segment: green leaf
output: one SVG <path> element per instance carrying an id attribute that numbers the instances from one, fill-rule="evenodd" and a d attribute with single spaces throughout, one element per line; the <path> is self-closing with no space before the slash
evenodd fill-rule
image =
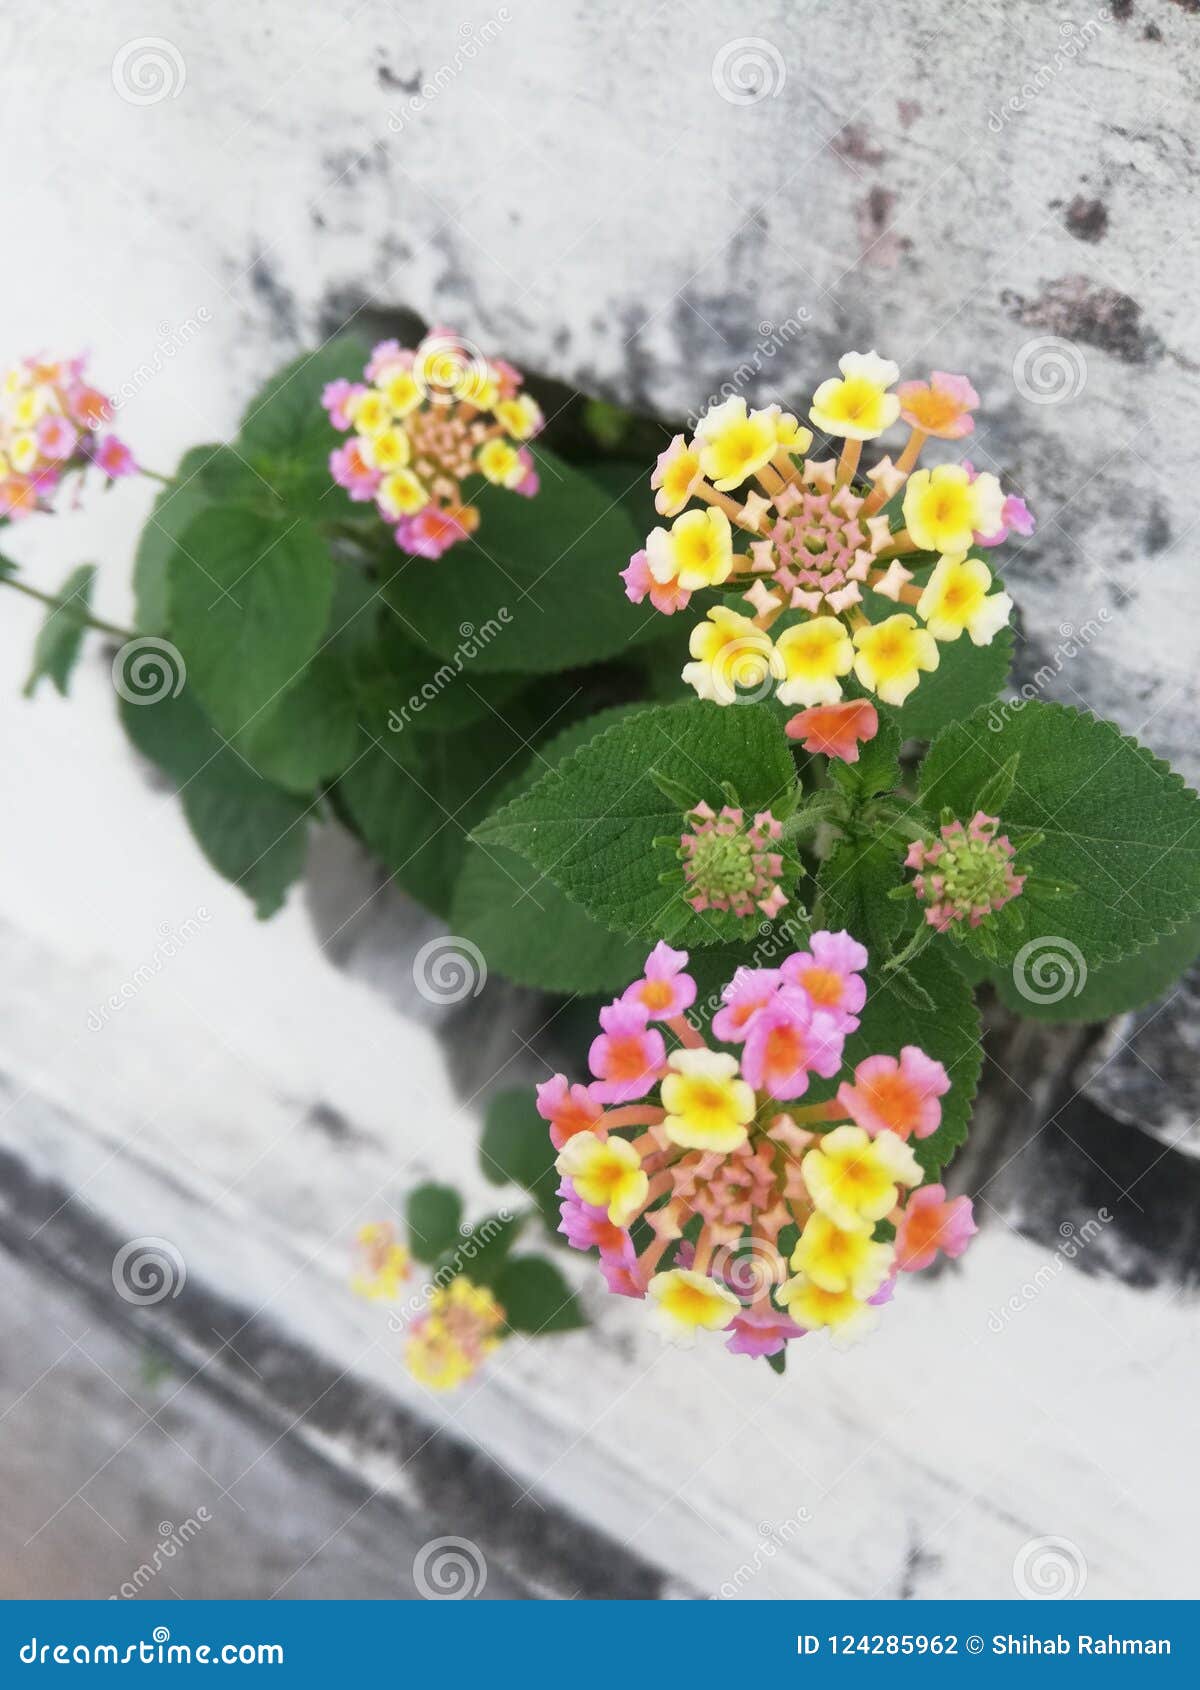
<path id="1" fill-rule="evenodd" d="M 260 773 L 286 790 L 307 794 L 344 771 L 353 759 L 358 745 L 357 698 L 347 661 L 341 652 L 323 651 L 317 654 L 296 684 L 286 690 L 275 704 L 257 716 L 238 740 L 238 747 Z"/>
<path id="2" fill-rule="evenodd" d="M 1187 968 L 1200 956 L 1200 918 L 1192 918 L 1171 934 L 1123 958 L 1083 974 L 1072 957 L 1054 949 L 1053 939 L 1031 951 L 1022 968 L 995 971 L 990 975 L 1004 1004 L 1018 1014 L 1043 1021 L 1068 1022 L 1100 1021 L 1138 1009 L 1164 996 Z"/>
<path id="3" fill-rule="evenodd" d="M 821 866 L 818 875 L 818 903 L 813 917 L 827 930 L 846 930 L 869 949 L 873 961 L 881 967 L 906 922 L 906 908 L 890 894 L 904 881 L 903 857 L 894 845 L 881 840 L 866 838 L 839 842 Z"/>
<path id="4" fill-rule="evenodd" d="M 493 1287 L 496 1297 L 504 1309 L 509 1327 L 515 1331 L 534 1335 L 578 1329 L 588 1324 L 575 1296 L 557 1267 L 547 1259 L 535 1256 L 510 1258 L 497 1276 Z"/>
<path id="5" fill-rule="evenodd" d="M 742 920 L 728 912 L 693 912 L 682 899 L 683 875 L 672 851 L 655 845 L 656 838 L 679 836 L 683 817 L 663 796 L 650 772 L 651 768 L 691 786 L 695 796 L 719 808 L 725 801 L 722 782 L 733 782 L 747 811 L 757 811 L 790 794 L 796 777 L 787 741 L 770 712 L 751 705 L 722 708 L 714 703 L 696 702 L 646 709 L 611 727 L 539 779 L 531 789 L 488 819 L 476 832 L 482 844 L 516 850 L 605 927 L 651 943 L 660 936 L 686 944 L 702 945 L 752 933 L 762 924 L 758 917 Z M 673 870 L 671 885 L 663 886 L 659 876 Z"/>
<path id="6" fill-rule="evenodd" d="M 31 670 L 24 689 L 25 696 L 32 696 L 41 680 L 49 679 L 61 695 L 67 695 L 70 678 L 81 649 L 96 571 L 93 565 L 83 565 L 72 570 L 59 590 L 57 605 L 50 609 L 35 639 Z"/>
<path id="7" fill-rule="evenodd" d="M 882 713 L 879 718 L 879 728 L 875 737 L 861 746 L 858 762 L 852 764 L 833 759 L 829 759 L 829 772 L 843 789 L 863 799 L 894 791 L 900 782 L 901 772 L 899 756 L 901 737 L 894 718 Z"/>
<path id="8" fill-rule="evenodd" d="M 263 455 L 269 465 L 281 465 L 290 459 L 326 464 L 339 438 L 320 402 L 326 383 L 344 376 L 346 380 L 362 380 L 363 367 L 370 356 L 366 343 L 354 335 L 340 335 L 311 352 L 304 352 L 270 378 L 245 408 L 238 444 L 253 459 Z"/>
<path id="9" fill-rule="evenodd" d="M 453 900 L 449 925 L 481 948 L 490 969 L 520 984 L 555 992 L 605 992 L 620 989 L 639 974 L 647 944 L 610 932 L 568 897 L 536 867 L 507 846 L 470 841 Z M 532 787 L 547 767 L 556 765 L 631 711 L 623 705 L 574 725 L 545 746 L 517 780 L 504 788 L 497 801 L 501 808 Z"/>
<path id="10" fill-rule="evenodd" d="M 482 514 L 477 540 L 455 546 L 448 567 L 396 551 L 394 569 L 384 584 L 385 595 L 420 640 L 445 657 L 453 658 L 468 636 L 478 645 L 471 666 L 478 671 L 555 672 L 626 653 L 631 644 L 660 634 L 658 613 L 629 604 L 619 574 L 643 539 L 622 503 L 616 502 L 592 479 L 554 457 L 545 447 L 535 447 L 542 489 L 532 501 L 489 485 L 469 495 Z M 501 630 L 482 644 L 479 630 L 493 623 Z"/>
<path id="11" fill-rule="evenodd" d="M 408 1195 L 406 1206 L 406 1219 L 410 1249 L 416 1260 L 432 1264 L 442 1255 L 458 1246 L 461 1241 L 460 1224 L 462 1216 L 462 1201 L 457 1191 L 450 1187 L 434 1183 L 427 1183 L 413 1189 Z"/>
<path id="12" fill-rule="evenodd" d="M 139 537 L 133 568 L 136 628 L 140 631 L 163 633 L 169 628 L 167 572 L 170 558 L 186 527 L 204 507 L 212 503 L 237 499 L 252 503 L 263 486 L 248 464 L 230 447 L 207 443 L 188 450 L 176 469 L 174 482 L 159 493 Z"/>
<path id="13" fill-rule="evenodd" d="M 468 1227 L 459 1227 L 460 1239 L 439 1267 L 450 1267 L 457 1273 L 462 1273 L 475 1283 L 493 1288 L 528 1218 L 526 1213 L 514 1215 L 502 1210 Z"/>
<path id="14" fill-rule="evenodd" d="M 786 1348 L 766 1357 L 768 1364 L 775 1373 L 782 1375 L 786 1370 Z"/>
<path id="15" fill-rule="evenodd" d="M 326 545 L 315 528 L 300 520 L 276 520 L 240 505 L 206 507 L 186 525 L 167 566 L 171 636 L 184 655 L 189 681 L 217 727 L 229 738 L 247 729 L 299 677 L 316 651 L 327 624 L 334 586 L 333 565 Z"/>
<path id="16" fill-rule="evenodd" d="M 251 898 L 261 919 L 271 915 L 282 905 L 286 891 L 303 870 L 306 855 L 308 806 L 257 776 L 235 752 L 221 741 L 197 704 L 189 687 L 174 697 L 169 695 L 155 702 L 121 700 L 120 718 L 134 746 L 170 776 L 180 790 L 185 817 L 209 863 Z"/>
<path id="17" fill-rule="evenodd" d="M 964 632 L 956 642 L 938 642 L 939 666 L 935 672 L 922 674 L 920 683 L 901 708 L 894 710 L 879 705 L 881 717 L 887 715 L 898 725 L 902 738 L 932 739 L 944 726 L 961 720 L 975 709 L 994 700 L 1006 684 L 1012 661 L 1014 640 L 1012 627 L 1005 627 L 986 647 L 976 647 Z M 862 607 L 872 622 L 881 621 L 905 608 L 876 593 L 867 592 Z M 934 564 L 932 559 L 913 570 L 917 587 L 924 585 Z M 995 576 L 993 590 L 1002 590 L 1002 582 Z"/>
<path id="18" fill-rule="evenodd" d="M 559 1179 L 555 1167 L 556 1154 L 547 1129 L 547 1124 L 537 1112 L 533 1088 L 526 1086 L 503 1091 L 495 1095 L 489 1104 L 480 1145 L 480 1162 L 485 1177 L 493 1184 L 515 1183 L 534 1196 L 549 1229 L 555 1232 L 560 1219 L 557 1194 Z"/>
<path id="19" fill-rule="evenodd" d="M 1041 834 L 1044 838 L 1027 852 L 1030 874 L 1024 891 L 991 924 L 1000 944 L 999 961 L 1010 962 L 1022 946 L 1049 936 L 1076 950 L 1089 971 L 1156 940 L 1200 911 L 1200 803 L 1178 774 L 1111 724 L 1064 706 L 1030 700 L 992 732 L 989 713 L 980 711 L 938 737 L 921 771 L 921 792 L 931 814 L 945 808 L 969 819 L 986 782 L 1016 754 L 1021 759 L 1001 819 L 1008 835 Z M 1056 894 L 1056 882 L 1076 888 L 1069 897 Z"/>

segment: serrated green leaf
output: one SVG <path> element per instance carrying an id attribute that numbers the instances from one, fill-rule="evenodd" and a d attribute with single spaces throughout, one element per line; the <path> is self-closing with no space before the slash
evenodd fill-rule
<path id="1" fill-rule="evenodd" d="M 578 1329 L 588 1324 L 577 1299 L 557 1267 L 547 1259 L 535 1256 L 509 1258 L 493 1282 L 493 1291 L 504 1310 L 509 1327 L 514 1331 L 534 1335 Z"/>
<path id="2" fill-rule="evenodd" d="M 1139 1009 L 1163 997 L 1200 955 L 1200 918 L 1193 918 L 1155 943 L 1081 976 L 1075 959 L 1063 953 L 1056 958 L 1052 944 L 1032 952 L 1022 968 L 993 969 L 984 977 L 992 979 L 1005 1006 L 1026 1017 L 1051 1022 L 1079 1022 L 1098 1021 Z"/>
<path id="3" fill-rule="evenodd" d="M 539 779 L 531 789 L 488 819 L 477 831 L 482 844 L 516 850 L 605 927 L 651 943 L 664 935 L 674 943 L 703 945 L 756 932 L 762 918 L 739 919 L 730 912 L 693 912 L 682 900 L 683 874 L 671 851 L 654 841 L 679 836 L 683 818 L 662 794 L 649 771 L 653 768 L 690 786 L 696 796 L 719 808 L 725 801 L 721 783 L 732 781 L 749 813 L 766 807 L 793 788 L 795 775 L 787 740 L 771 714 L 752 705 L 728 707 L 696 701 L 673 706 L 649 708 L 615 725 Z M 672 884 L 664 886 L 659 877 L 673 869 Z"/>
<path id="4" fill-rule="evenodd" d="M 895 845 L 876 838 L 839 841 L 817 871 L 818 903 L 815 912 L 821 926 L 832 931 L 845 929 L 866 946 L 880 966 L 890 953 L 897 935 L 905 928 L 907 912 L 903 903 L 891 895 L 904 880 L 903 857 Z"/>
<path id="5" fill-rule="evenodd" d="M 155 702 L 121 700 L 120 719 L 136 748 L 171 776 L 180 789 L 185 817 L 197 842 L 214 868 L 252 898 L 261 919 L 280 908 L 287 890 L 303 870 L 307 845 L 308 805 L 257 776 L 237 754 L 219 739 L 188 688 L 175 697 L 169 695 Z"/>
<path id="6" fill-rule="evenodd" d="M 500 844 L 484 844 L 471 840 L 451 905 L 450 926 L 480 947 L 491 969 L 520 984 L 555 992 L 602 992 L 618 990 L 638 975 L 647 947 L 645 942 L 611 932 L 570 899 L 550 879 L 518 853 Z M 617 707 L 574 725 L 549 743 L 518 778 L 498 795 L 497 808 L 503 807 L 535 783 L 547 767 L 554 766 L 631 711 L 628 707 Z"/>
<path id="7" fill-rule="evenodd" d="M 968 819 L 985 784 L 1014 754 L 1021 759 L 1000 819 L 1007 834 L 1043 834 L 1044 838 L 1028 852 L 1029 876 L 1023 893 L 992 922 L 1002 962 L 1011 961 L 1022 945 L 1051 936 L 1076 947 L 1089 971 L 1154 941 L 1200 911 L 1200 803 L 1178 774 L 1111 724 L 1061 705 L 1029 701 L 992 732 L 989 713 L 981 711 L 939 736 L 921 770 L 921 794 L 930 812 L 944 807 Z M 1039 891 L 1039 880 L 1071 883 L 1077 890 L 1068 898 Z"/>
<path id="8" fill-rule="evenodd" d="M 317 650 L 328 620 L 334 585 L 333 565 L 327 546 L 316 529 L 301 520 L 276 520 L 240 505 L 205 507 L 187 524 L 172 553 L 168 564 L 168 608 L 172 638 L 184 655 L 189 682 L 217 727 L 230 739 L 245 730 L 298 679 Z"/>
<path id="9" fill-rule="evenodd" d="M 408 1195 L 406 1203 L 406 1219 L 409 1247 L 414 1257 L 421 1262 L 432 1263 L 445 1253 L 457 1247 L 461 1241 L 462 1200 L 455 1188 L 431 1182 L 414 1188 Z"/>
<path id="10" fill-rule="evenodd" d="M 658 613 L 629 604 L 618 575 L 643 540 L 625 508 L 594 481 L 540 446 L 535 448 L 542 488 L 532 500 L 486 485 L 469 495 L 482 515 L 477 539 L 454 547 L 449 568 L 396 551 L 393 570 L 382 585 L 386 597 L 422 642 L 449 659 L 462 647 L 464 626 L 475 630 L 486 621 L 498 621 L 502 631 L 479 648 L 471 664 L 475 671 L 553 672 L 624 654 L 632 644 L 659 635 Z"/>
<path id="11" fill-rule="evenodd" d="M 30 673 L 24 688 L 25 697 L 32 696 L 41 680 L 48 679 L 62 696 L 67 695 L 70 678 L 81 649 L 96 571 L 93 565 L 82 565 L 72 570 L 57 593 L 58 604 L 49 609 L 35 640 Z"/>

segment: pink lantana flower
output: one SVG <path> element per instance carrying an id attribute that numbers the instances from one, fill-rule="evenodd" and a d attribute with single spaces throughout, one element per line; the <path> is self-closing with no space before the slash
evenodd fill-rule
<path id="1" fill-rule="evenodd" d="M 823 1010 L 813 1010 L 807 996 L 784 986 L 750 1021 L 740 1069 L 751 1086 L 782 1102 L 802 1096 L 808 1089 L 810 1071 L 831 1079 L 841 1066 L 844 1037 L 836 1017 Z"/>
<path id="2" fill-rule="evenodd" d="M 723 1008 L 713 1018 L 713 1033 L 719 1040 L 739 1044 L 745 1040 L 752 1017 L 771 1002 L 783 981 L 783 973 L 777 969 L 753 969 L 741 967 L 722 991 Z"/>
<path id="3" fill-rule="evenodd" d="M 344 432 L 351 427 L 351 419 L 347 412 L 347 405 L 366 390 L 362 384 L 352 382 L 344 378 L 339 378 L 326 384 L 321 394 L 321 404 L 327 412 L 334 427 Z"/>
<path id="4" fill-rule="evenodd" d="M 561 1222 L 557 1230 L 564 1236 L 571 1247 L 578 1250 L 599 1249 L 602 1259 L 627 1268 L 635 1267 L 637 1258 L 629 1231 L 614 1224 L 608 1217 L 606 1209 L 585 1203 L 576 1194 L 570 1180 L 564 1180 L 559 1188 Z"/>
<path id="5" fill-rule="evenodd" d="M 650 572 L 647 554 L 644 549 L 633 554 L 627 567 L 619 574 L 625 585 L 626 597 L 634 604 L 640 604 L 648 595 L 655 609 L 663 614 L 670 615 L 687 607 L 692 593 L 681 587 L 676 579 L 663 583 L 656 580 Z"/>
<path id="6" fill-rule="evenodd" d="M 886 1130 L 902 1139 L 927 1137 L 937 1130 L 941 1120 L 940 1098 L 949 1090 L 950 1082 L 945 1067 L 911 1044 L 902 1048 L 900 1059 L 884 1054 L 870 1056 L 856 1066 L 853 1083 L 843 1082 L 836 1097 L 851 1119 L 873 1138 Z"/>
<path id="7" fill-rule="evenodd" d="M 810 754 L 820 754 L 854 764 L 859 760 L 859 744 L 870 741 L 878 734 L 879 720 L 875 707 L 866 700 L 848 700 L 836 704 L 811 706 L 792 717 L 784 727 L 788 737 L 799 741 Z"/>
<path id="8" fill-rule="evenodd" d="M 451 512 L 430 504 L 413 515 L 402 518 L 395 530 L 396 544 L 413 555 L 437 560 L 456 544 L 469 537 L 468 530 L 461 520 Z"/>
<path id="9" fill-rule="evenodd" d="M 789 1341 L 805 1335 L 807 1330 L 769 1304 L 755 1304 L 735 1316 L 729 1329 L 730 1335 L 725 1346 L 729 1352 L 754 1357 L 769 1356 L 782 1352 Z"/>
<path id="10" fill-rule="evenodd" d="M 978 1229 L 974 1221 L 972 1199 L 963 1195 L 947 1201 L 945 1187 L 939 1183 L 920 1187 L 909 1199 L 897 1229 L 895 1242 L 897 1267 L 906 1272 L 919 1271 L 931 1265 L 939 1250 L 952 1259 L 961 1256 Z"/>
<path id="11" fill-rule="evenodd" d="M 696 982 L 684 971 L 688 962 L 688 952 L 675 950 L 660 940 L 647 958 L 643 977 L 630 985 L 622 995 L 622 1001 L 636 1003 L 645 1008 L 650 1019 L 668 1020 L 683 1014 L 694 1003 L 696 996 Z"/>
<path id="12" fill-rule="evenodd" d="M 512 490 L 522 497 L 531 498 L 537 495 L 540 490 L 540 480 L 532 453 L 527 448 L 523 447 L 516 453 L 524 473 Z"/>
<path id="13" fill-rule="evenodd" d="M 603 1113 L 602 1105 L 591 1096 L 589 1088 L 581 1084 L 570 1084 L 565 1075 L 557 1074 L 536 1087 L 536 1105 L 538 1113 L 549 1123 L 549 1135 L 556 1150 L 561 1150 L 569 1138 L 582 1131 L 595 1131 L 603 1137 L 603 1130 L 597 1126 Z"/>
<path id="14" fill-rule="evenodd" d="M 76 428 L 63 416 L 53 413 L 43 417 L 38 424 L 36 434 L 38 447 L 43 457 L 55 462 L 60 462 L 70 457 L 76 446 L 79 438 Z"/>
<path id="15" fill-rule="evenodd" d="M 103 437 L 97 442 L 90 455 L 96 466 L 111 480 L 121 479 L 137 474 L 137 465 L 130 447 L 116 436 L 111 434 Z"/>
<path id="16" fill-rule="evenodd" d="M 646 1291 L 636 1261 L 631 1265 L 602 1255 L 599 1262 L 600 1270 L 610 1293 L 637 1299 L 645 1299 Z"/>
<path id="17" fill-rule="evenodd" d="M 979 395 L 966 377 L 933 370 L 929 382 L 913 381 L 900 384 L 896 391 L 901 404 L 900 418 L 923 434 L 945 439 L 959 439 L 973 431 L 974 423 L 971 413 L 980 404 Z"/>
<path id="18" fill-rule="evenodd" d="M 661 1034 L 648 1026 L 649 1014 L 644 1005 L 619 999 L 600 1011 L 599 1018 L 602 1032 L 591 1044 L 588 1057 L 590 1070 L 598 1082 L 589 1088 L 591 1096 L 602 1103 L 631 1102 L 644 1097 L 663 1072 L 666 1060 L 665 1044 Z"/>
<path id="19" fill-rule="evenodd" d="M 354 502 L 366 502 L 373 499 L 381 478 L 378 472 L 366 463 L 358 439 L 351 439 L 331 453 L 329 462 L 331 475 L 336 483 L 347 491 Z"/>
<path id="20" fill-rule="evenodd" d="M 814 933 L 808 951 L 794 954 L 785 961 L 782 968 L 783 978 L 789 986 L 801 988 L 815 1009 L 829 1012 L 845 1035 L 855 1031 L 859 1025 L 858 1016 L 866 1001 L 866 985 L 859 972 L 867 967 L 868 954 L 865 948 L 844 931 Z"/>
<path id="21" fill-rule="evenodd" d="M 975 532 L 972 537 L 975 544 L 986 549 L 1001 545 L 1013 532 L 1026 539 L 1036 531 L 1036 520 L 1023 498 L 1016 494 L 1008 494 L 1004 499 L 1001 509 L 999 526 L 990 533 Z M 980 473 L 969 460 L 964 460 L 962 467 L 966 470 L 969 481 L 974 482 Z"/>

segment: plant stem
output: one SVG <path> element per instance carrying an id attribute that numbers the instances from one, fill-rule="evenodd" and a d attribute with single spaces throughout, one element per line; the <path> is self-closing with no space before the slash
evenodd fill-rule
<path id="1" fill-rule="evenodd" d="M 73 602 L 45 592 L 9 574 L 0 574 L 0 583 L 42 603 L 54 610 L 62 610 L 75 617 L 86 626 L 128 642 L 135 637 L 132 631 L 93 616 Z M 0 564 L 11 566 L 10 561 L 0 556 Z"/>

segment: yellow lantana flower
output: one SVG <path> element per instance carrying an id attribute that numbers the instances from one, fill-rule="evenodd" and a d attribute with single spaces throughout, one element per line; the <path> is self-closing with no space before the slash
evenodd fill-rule
<path id="1" fill-rule="evenodd" d="M 391 426 L 375 434 L 368 436 L 362 443 L 362 454 L 364 461 L 384 474 L 406 467 L 411 460 L 411 447 L 407 433 L 399 426 Z"/>
<path id="2" fill-rule="evenodd" d="M 655 580 L 665 583 L 677 581 L 680 587 L 690 591 L 721 585 L 731 574 L 733 563 L 732 534 L 728 518 L 720 509 L 692 510 L 679 517 L 669 529 L 655 528 L 648 537 L 646 547 L 648 566 Z"/>
<path id="3" fill-rule="evenodd" d="M 769 464 L 778 447 L 778 410 L 748 411 L 745 398 L 734 396 L 708 410 L 698 424 L 695 439 L 704 473 L 719 491 L 730 491 Z"/>
<path id="4" fill-rule="evenodd" d="M 392 425 L 392 407 L 387 397 L 376 388 L 368 388 L 347 401 L 344 411 L 359 433 L 368 436 L 378 435 Z"/>
<path id="5" fill-rule="evenodd" d="M 872 1232 L 875 1223 L 886 1216 L 897 1202 L 900 1185 L 917 1186 L 922 1180 L 921 1168 L 909 1146 L 890 1130 L 871 1138 L 862 1128 L 848 1125 L 834 1128 L 802 1159 L 801 1172 L 814 1206 L 837 1227 L 846 1232 Z"/>
<path id="6" fill-rule="evenodd" d="M 666 1118 L 662 1129 L 673 1142 L 685 1148 L 727 1153 L 747 1142 L 747 1127 L 755 1113 L 755 1096 L 752 1087 L 738 1076 L 738 1060 L 731 1054 L 704 1049 L 686 1049 L 674 1051 L 669 1059 L 670 1072 L 662 1080 L 660 1095 Z"/>
<path id="7" fill-rule="evenodd" d="M 900 613 L 891 616 L 876 624 L 859 628 L 853 636 L 857 654 L 854 661 L 855 674 L 861 683 L 888 704 L 900 706 L 919 683 L 920 671 L 935 671 L 940 663 L 937 646 L 932 634 L 919 627 L 911 615 Z"/>
<path id="8" fill-rule="evenodd" d="M 539 406 L 529 395 L 521 394 L 509 399 L 500 401 L 494 408 L 496 418 L 513 438 L 523 442 L 532 437 L 542 426 L 544 419 Z"/>
<path id="9" fill-rule="evenodd" d="M 376 493 L 377 504 L 387 517 L 394 519 L 413 514 L 422 509 L 429 501 L 430 495 L 418 478 L 409 469 L 400 469 L 384 478 Z"/>
<path id="10" fill-rule="evenodd" d="M 750 619 L 722 606 L 713 606 L 708 613 L 708 620 L 694 625 L 689 638 L 689 650 L 694 660 L 683 667 L 682 679 L 695 690 L 699 697 L 723 705 L 735 704 L 739 689 L 754 691 L 763 686 L 769 676 L 783 677 L 783 658 L 777 652 L 769 636 Z"/>
<path id="11" fill-rule="evenodd" d="M 896 421 L 900 408 L 899 397 L 887 391 L 899 378 L 898 365 L 872 353 L 847 352 L 839 361 L 842 378 L 830 378 L 817 388 L 809 414 L 812 420 L 827 433 L 842 438 L 865 440 L 878 436 Z"/>
<path id="12" fill-rule="evenodd" d="M 991 535 L 1000 527 L 1004 498 L 998 479 L 990 473 L 980 473 L 972 480 L 964 466 L 944 463 L 931 470 L 917 470 L 910 476 L 903 499 L 903 516 L 909 534 L 919 549 L 944 553 L 965 553 L 971 545 L 975 533 Z"/>
<path id="13" fill-rule="evenodd" d="M 400 369 L 385 379 L 381 388 L 393 415 L 402 419 L 422 404 L 423 392 L 411 369 Z"/>
<path id="14" fill-rule="evenodd" d="M 775 648 L 782 660 L 786 677 L 777 692 L 778 700 L 787 705 L 811 706 L 838 702 L 842 695 L 840 679 L 849 673 L 854 663 L 854 650 L 849 634 L 841 621 L 832 616 L 817 616 L 788 628 L 777 639 Z"/>
<path id="15" fill-rule="evenodd" d="M 494 485 L 511 489 L 518 485 L 526 473 L 517 449 L 505 440 L 496 438 L 488 441 L 481 447 L 476 457 L 476 465 L 485 478 Z"/>
<path id="16" fill-rule="evenodd" d="M 873 1241 L 870 1231 L 843 1231 L 819 1210 L 810 1217 L 792 1255 L 790 1264 L 795 1271 L 805 1274 L 818 1288 L 831 1293 L 850 1292 L 855 1298 L 864 1300 L 874 1294 L 886 1280 L 894 1259 L 894 1247 L 891 1243 Z"/>
<path id="17" fill-rule="evenodd" d="M 676 1269 L 653 1275 L 646 1290 L 657 1306 L 651 1318 L 662 1333 L 680 1345 L 693 1344 L 697 1330 L 723 1330 L 741 1310 L 741 1303 L 734 1294 L 707 1276 L 690 1270 Z"/>
<path id="18" fill-rule="evenodd" d="M 581 1201 L 605 1209 L 613 1225 L 626 1227 L 645 1204 L 649 1183 L 637 1153 L 628 1141 L 615 1137 L 601 1139 L 593 1132 L 585 1131 L 572 1135 L 556 1159 L 556 1170 L 570 1180 Z"/>
<path id="19" fill-rule="evenodd" d="M 802 425 L 793 414 L 781 411 L 779 407 L 773 405 L 768 408 L 768 413 L 774 413 L 777 444 L 786 452 L 799 455 L 807 451 L 813 440 L 812 431 Z"/>
<path id="20" fill-rule="evenodd" d="M 804 1275 L 800 1275 L 778 1288 L 777 1297 L 798 1324 L 809 1330 L 829 1328 L 836 1344 L 840 1345 L 854 1342 L 871 1330 L 878 1320 L 878 1310 L 855 1297 L 851 1291 L 831 1292 L 821 1287 Z"/>
<path id="21" fill-rule="evenodd" d="M 650 483 L 655 492 L 655 507 L 659 514 L 668 517 L 675 517 L 685 509 L 703 476 L 699 454 L 694 445 L 688 445 L 682 435 L 677 435 L 659 457 Z"/>
<path id="22" fill-rule="evenodd" d="M 992 583 L 991 571 L 981 560 L 960 554 L 948 554 L 939 560 L 916 606 L 918 615 L 924 620 L 934 638 L 940 641 L 955 641 L 965 630 L 976 646 L 989 645 L 998 631 L 1007 624 L 1012 607 L 1012 600 L 1004 592 L 988 593 Z"/>

